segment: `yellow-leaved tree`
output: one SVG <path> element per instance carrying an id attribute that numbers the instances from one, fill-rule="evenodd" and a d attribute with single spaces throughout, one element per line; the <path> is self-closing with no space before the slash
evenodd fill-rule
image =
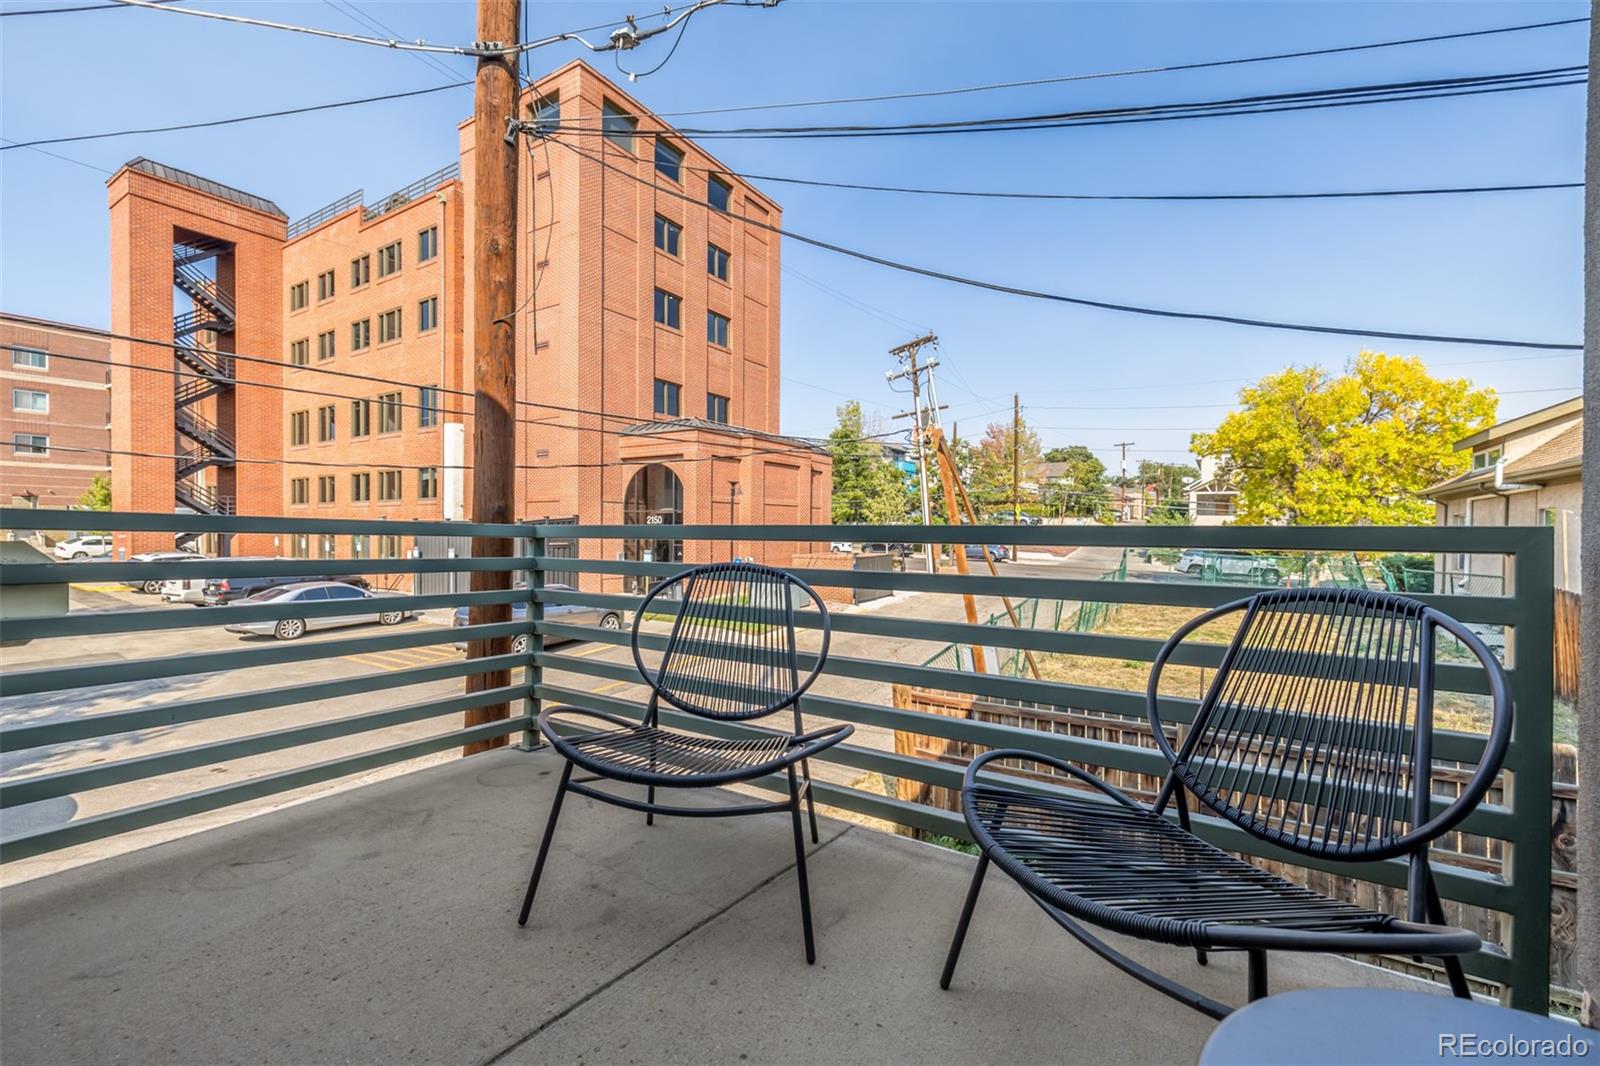
<path id="1" fill-rule="evenodd" d="M 1498 399 L 1491 389 L 1477 387 L 1467 378 L 1434 378 L 1419 359 L 1363 350 L 1343 374 L 1335 376 L 1320 366 L 1291 367 L 1240 390 L 1242 409 L 1228 415 L 1214 432 L 1193 435 L 1194 453 L 1219 458 L 1220 471 L 1239 489 L 1237 521 L 1243 524 L 1382 525 L 1428 524 L 1434 520 L 1434 504 L 1417 495 L 1424 487 L 1467 470 L 1471 455 L 1454 451 L 1454 443 L 1494 422 Z"/>

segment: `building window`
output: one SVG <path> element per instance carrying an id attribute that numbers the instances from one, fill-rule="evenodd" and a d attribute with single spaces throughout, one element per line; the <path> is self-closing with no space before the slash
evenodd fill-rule
<path id="1" fill-rule="evenodd" d="M 331 269 L 318 275 L 318 302 L 332 298 L 335 294 L 335 271 Z"/>
<path id="2" fill-rule="evenodd" d="M 654 295 L 654 322 L 676 329 L 681 327 L 681 297 L 657 288 Z"/>
<path id="3" fill-rule="evenodd" d="M 336 502 L 336 476 L 318 476 L 318 504 L 331 504 Z"/>
<path id="4" fill-rule="evenodd" d="M 359 534 L 351 536 L 352 559 L 370 559 L 369 536 L 365 534 Z"/>
<path id="5" fill-rule="evenodd" d="M 323 559 L 333 559 L 337 557 L 337 546 L 336 537 L 331 534 L 324 534 L 320 536 L 320 554 Z"/>
<path id="6" fill-rule="evenodd" d="M 302 533 L 292 534 L 290 546 L 291 558 L 300 559 L 309 558 L 310 539 L 308 534 Z"/>
<path id="7" fill-rule="evenodd" d="M 717 210 L 725 212 L 730 210 L 732 186 L 713 176 L 708 176 L 707 191 L 707 203 Z"/>
<path id="8" fill-rule="evenodd" d="M 607 100 L 602 107 L 602 127 L 605 138 L 625 151 L 632 153 L 634 135 L 637 125 L 636 119 Z"/>
<path id="9" fill-rule="evenodd" d="M 292 478 L 290 482 L 290 504 L 295 505 L 306 505 L 309 501 L 309 478 Z"/>
<path id="10" fill-rule="evenodd" d="M 13 411 L 36 413 L 49 413 L 49 395 L 46 391 L 26 389 L 13 389 Z"/>
<path id="11" fill-rule="evenodd" d="M 19 347 L 12 347 L 12 362 L 14 367 L 42 370 L 48 369 L 48 353 L 42 349 Z"/>
<path id="12" fill-rule="evenodd" d="M 434 296 L 419 301 L 418 310 L 418 332 L 426 332 L 438 326 L 438 298 Z"/>
<path id="13" fill-rule="evenodd" d="M 438 254 L 439 242 L 437 225 L 420 231 L 418 235 L 418 263 L 429 261 Z"/>
<path id="14" fill-rule="evenodd" d="M 49 437 L 44 435 L 21 433 L 15 433 L 13 437 L 13 454 L 20 455 L 49 455 Z"/>
<path id="15" fill-rule="evenodd" d="M 358 288 L 370 282 L 371 259 L 370 255 L 363 255 L 351 260 L 351 288 Z"/>
<path id="16" fill-rule="evenodd" d="M 378 276 L 382 278 L 397 273 L 402 267 L 402 241 L 396 241 L 379 249 L 377 254 L 378 258 Z"/>
<path id="17" fill-rule="evenodd" d="M 401 557 L 402 550 L 401 546 L 402 540 L 399 536 L 391 535 L 379 535 L 376 540 L 376 558 L 383 559 L 392 559 Z"/>
<path id="18" fill-rule="evenodd" d="M 383 394 L 378 397 L 378 433 L 394 433 L 402 431 L 403 395 L 397 391 Z"/>
<path id="19" fill-rule="evenodd" d="M 675 257 L 680 256 L 681 227 L 674 222 L 662 216 L 655 216 L 654 247 Z"/>
<path id="20" fill-rule="evenodd" d="M 293 366 L 306 366 L 309 362 L 309 339 L 299 339 L 290 344 L 290 361 Z"/>
<path id="21" fill-rule="evenodd" d="M 290 311 L 296 311 L 304 308 L 308 305 L 309 284 L 306 280 L 291 286 L 290 291 Z"/>
<path id="22" fill-rule="evenodd" d="M 560 102 L 558 93 L 537 98 L 534 108 L 535 133 L 548 134 L 558 129 L 560 124 Z"/>
<path id="23" fill-rule="evenodd" d="M 361 503 L 370 501 L 371 495 L 371 474 L 366 472 L 351 474 L 351 502 Z"/>
<path id="24" fill-rule="evenodd" d="M 335 354 L 335 332 L 330 330 L 318 335 L 318 360 L 323 361 L 333 358 Z"/>
<path id="25" fill-rule="evenodd" d="M 437 468 L 433 467 L 423 467 L 418 470 L 418 498 L 422 500 L 438 499 L 439 494 L 439 478 Z"/>
<path id="26" fill-rule="evenodd" d="M 441 419 L 440 389 L 433 387 L 422 386 L 418 391 L 418 425 L 422 428 L 433 426 L 439 423 Z"/>
<path id="27" fill-rule="evenodd" d="M 707 410 L 706 417 L 708 421 L 726 424 L 729 420 L 729 397 L 707 393 Z"/>
<path id="28" fill-rule="evenodd" d="M 708 311 L 706 321 L 706 338 L 708 342 L 725 348 L 729 346 L 729 332 L 730 322 L 729 318 L 714 311 Z"/>
<path id="29" fill-rule="evenodd" d="M 351 351 L 359 351 L 367 349 L 371 343 L 371 319 L 369 318 L 352 323 Z"/>
<path id="30" fill-rule="evenodd" d="M 289 434 L 291 446 L 303 446 L 309 444 L 309 411 L 303 410 L 291 413 L 290 418 Z"/>
<path id="31" fill-rule="evenodd" d="M 319 408 L 318 413 L 318 442 L 329 442 L 335 440 L 335 419 L 336 413 L 334 405 L 330 404 Z"/>
<path id="32" fill-rule="evenodd" d="M 378 492 L 380 500 L 389 501 L 399 501 L 402 496 L 402 470 L 384 470 L 379 472 Z"/>
<path id="33" fill-rule="evenodd" d="M 401 310 L 397 308 L 383 313 L 379 317 L 378 339 L 381 344 L 397 340 L 401 337 Z"/>
<path id="34" fill-rule="evenodd" d="M 655 141 L 655 168 L 657 172 L 675 182 L 681 183 L 681 171 L 684 154 L 670 145 L 663 139 L 658 137 Z"/>
<path id="35" fill-rule="evenodd" d="M 1481 470 L 1491 468 L 1499 462 L 1502 454 L 1502 448 L 1497 447 L 1475 453 L 1472 462 L 1472 469 Z"/>
<path id="36" fill-rule="evenodd" d="M 725 250 L 713 244 L 708 243 L 707 264 L 708 274 L 724 281 L 729 281 L 730 254 Z"/>
<path id="37" fill-rule="evenodd" d="M 354 399 L 351 404 L 352 410 L 351 438 L 362 438 L 370 435 L 372 423 L 371 416 L 371 401 L 367 399 Z"/>
<path id="38" fill-rule="evenodd" d="M 654 413 L 677 417 L 680 413 L 680 401 L 681 389 L 680 385 L 657 378 L 654 383 Z"/>

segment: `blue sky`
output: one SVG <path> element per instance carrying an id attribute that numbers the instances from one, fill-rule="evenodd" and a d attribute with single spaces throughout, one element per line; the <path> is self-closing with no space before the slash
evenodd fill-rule
<path id="1" fill-rule="evenodd" d="M 1333 202 L 1186 204 L 969 201 L 769 185 L 792 230 L 921 265 L 1038 289 L 1164 307 L 1404 331 L 1571 341 L 1581 337 L 1581 190 Z M 926 327 L 942 337 L 941 396 L 964 437 L 1009 414 L 1013 390 L 1047 445 L 1087 442 L 1112 464 L 1117 440 L 1135 441 L 1129 458 L 1181 459 L 1191 431 L 1215 426 L 1243 381 L 1297 362 L 1341 366 L 1363 346 L 1360 340 L 1131 317 L 986 293 L 896 273 L 789 242 L 784 249 L 783 420 L 787 432 L 825 433 L 845 396 L 880 418 L 902 408 L 883 380 L 888 348 Z M 713 9 L 693 19 L 673 60 L 631 90 L 658 112 L 936 88 L 1260 54 L 1583 16 L 1585 3 L 1221 4 L 785 3 L 777 9 Z M 1037 191 L 1172 193 L 1314 190 L 1581 180 L 1583 89 L 1561 88 L 1381 106 L 1119 127 L 874 140 L 717 142 L 709 147 L 734 170 L 858 182 Z M 109 316 L 104 172 L 142 154 L 272 198 L 297 217 L 359 186 L 372 200 L 455 158 L 456 122 L 471 112 L 469 88 L 433 96 L 211 130 L 120 138 L 51 148 L 87 167 L 19 149 L 0 154 L 0 308 L 102 326 Z M 436 85 L 446 76 L 407 54 L 139 9 L 0 19 L 0 135 L 14 140 L 219 117 Z M 1061 84 L 925 100 L 695 118 L 703 126 L 948 119 L 1174 101 L 1540 68 L 1585 62 L 1586 25 L 1219 69 Z M 1502 390 L 1502 416 L 1544 407 L 1580 390 L 1578 356 L 1434 344 L 1370 342 Z M 359 8 L 406 38 L 464 44 L 474 36 L 471 3 L 360 3 Z M 185 1 L 188 5 L 356 32 L 369 32 L 332 3 Z M 620 0 L 534 5 L 532 37 L 615 20 L 631 9 Z M 583 50 L 564 44 L 533 53 L 535 73 L 563 64 Z M 667 52 L 660 39 L 626 58 L 637 69 L 655 65 Z M 4 0 L 9 7 L 49 7 L 53 0 Z M 442 60 L 468 77 L 470 61 Z"/>

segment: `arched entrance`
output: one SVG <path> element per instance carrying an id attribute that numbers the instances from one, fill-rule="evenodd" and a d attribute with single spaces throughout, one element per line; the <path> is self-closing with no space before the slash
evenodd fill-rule
<path id="1" fill-rule="evenodd" d="M 668 466 L 659 463 L 645 466 L 636 471 L 627 486 L 624 502 L 624 523 L 640 525 L 666 526 L 683 524 L 684 491 L 681 480 Z M 663 562 L 683 562 L 683 544 L 682 539 L 658 538 L 625 541 L 623 558 L 634 561 Z M 630 574 L 627 583 L 632 593 L 644 593 L 653 582 Z"/>

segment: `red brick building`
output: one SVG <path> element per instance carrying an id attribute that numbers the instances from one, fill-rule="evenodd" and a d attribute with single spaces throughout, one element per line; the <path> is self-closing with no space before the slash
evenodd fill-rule
<path id="1" fill-rule="evenodd" d="M 109 367 L 110 342 L 103 331 L 0 312 L 0 375 L 5 387 L 0 416 L 0 500 L 9 506 L 56 508 L 75 506 L 96 476 L 109 474 L 112 418 Z"/>
<path id="2" fill-rule="evenodd" d="M 113 341 L 113 359 L 146 368 L 113 372 L 114 450 L 114 487 L 117 508 L 340 518 L 451 519 L 470 517 L 473 155 L 471 119 L 460 126 L 460 160 L 370 205 L 358 190 L 293 223 L 269 200 L 140 158 L 111 178 L 113 333 L 172 340 L 178 349 Z M 825 451 L 779 433 L 779 240 L 739 215 L 778 225 L 781 209 L 583 62 L 572 62 L 523 93 L 524 113 L 558 132 L 557 143 L 530 138 L 519 171 L 517 514 L 524 518 L 574 518 L 587 523 L 808 523 L 829 521 L 831 463 Z M 269 537 L 231 550 L 309 557 L 390 557 L 409 548 L 402 527 L 393 538 Z M 590 546 L 602 557 L 678 558 L 675 541 Z M 730 550 L 785 562 L 793 546 L 734 543 Z M 128 550 L 160 546 L 133 536 Z"/>

